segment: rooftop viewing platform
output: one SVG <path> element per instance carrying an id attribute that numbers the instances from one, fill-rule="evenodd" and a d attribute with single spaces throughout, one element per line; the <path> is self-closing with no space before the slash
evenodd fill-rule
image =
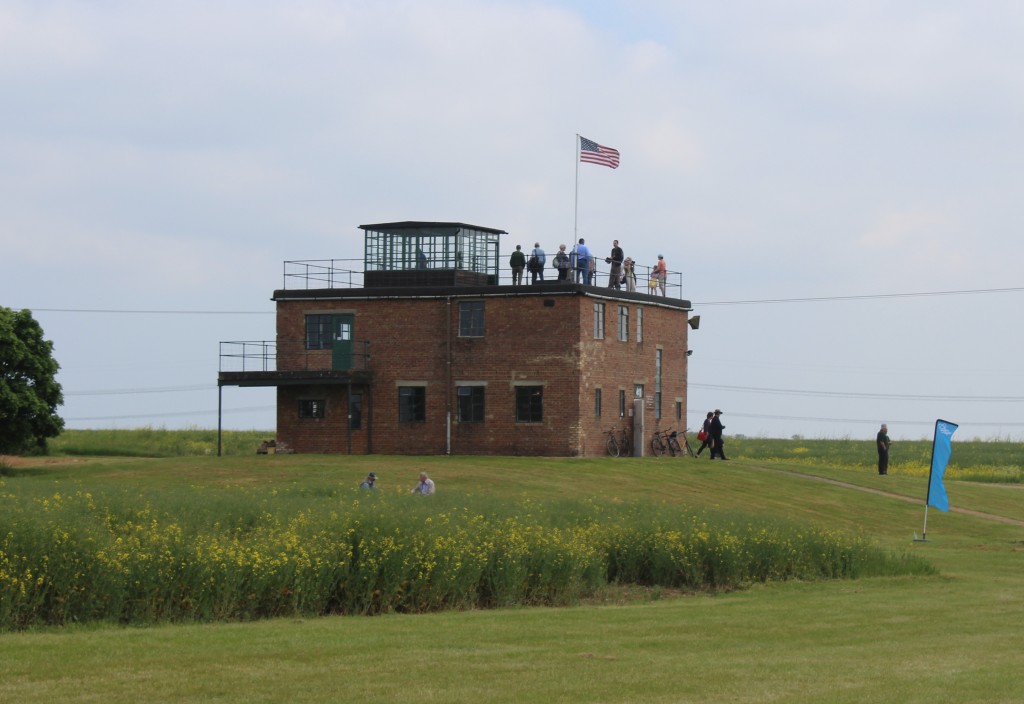
<path id="1" fill-rule="evenodd" d="M 514 246 L 503 253 L 499 246 L 499 236 L 509 234 L 501 230 L 459 223 L 408 222 L 359 226 L 364 232 L 364 258 L 284 261 L 283 291 L 407 287 L 462 286 L 473 287 L 492 286 L 513 287 L 513 273 L 508 261 Z M 655 272 L 656 261 L 646 265 L 634 261 L 635 293 L 683 300 L 682 273 L 669 270 L 661 287 Z M 547 247 L 543 275 L 543 286 L 582 285 L 581 272 L 571 268 L 567 280 L 557 282 L 558 272 L 552 265 L 559 246 L 555 244 Z M 609 288 L 611 266 L 606 260 L 608 253 L 591 248 L 592 258 L 597 266 L 592 269 L 592 288 Z M 522 288 L 529 288 L 532 277 L 529 271 L 524 271 Z M 628 291 L 627 283 L 620 280 L 621 291 Z M 524 252 L 528 258 L 533 246 L 525 246 Z"/>

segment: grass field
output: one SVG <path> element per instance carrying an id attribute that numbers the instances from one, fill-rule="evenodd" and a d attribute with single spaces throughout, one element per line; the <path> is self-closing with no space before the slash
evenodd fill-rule
<path id="1" fill-rule="evenodd" d="M 913 532 L 921 532 L 926 479 L 915 470 L 877 477 L 869 465 L 807 456 L 836 454 L 804 440 L 807 451 L 725 463 L 686 459 L 596 460 L 284 456 L 170 457 L 160 459 L 54 457 L 4 463 L 4 480 L 56 486 L 133 484 L 168 490 L 229 484 L 353 486 L 371 469 L 379 474 L 385 489 L 410 489 L 420 468 L 429 471 L 440 491 L 539 500 L 586 498 L 693 505 L 862 533 L 889 549 L 923 556 L 938 569 L 938 575 L 759 585 L 714 596 L 683 594 L 665 589 L 612 588 L 576 607 L 454 611 L 430 614 L 271 620 L 241 624 L 131 628 L 82 626 L 0 636 L 1 701 L 438 702 L 1024 702 L 1020 665 L 1024 652 L 1024 492 L 1019 484 L 946 481 L 952 512 L 929 511 L 928 543 L 914 543 Z M 1015 467 L 1012 453 L 985 460 L 986 466 Z M 968 475 L 971 468 L 963 448 L 954 442 L 954 458 Z M 732 457 L 745 456 L 737 440 Z"/>

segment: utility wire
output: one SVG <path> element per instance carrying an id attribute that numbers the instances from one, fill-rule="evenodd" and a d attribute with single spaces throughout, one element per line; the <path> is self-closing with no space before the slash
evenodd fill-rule
<path id="1" fill-rule="evenodd" d="M 52 308 L 27 308 L 34 312 L 65 313 L 115 314 L 136 314 L 157 315 L 161 314 L 174 315 L 274 315 L 276 311 L 214 311 L 192 310 L 140 310 L 118 309 L 74 309 Z"/>
<path id="2" fill-rule="evenodd" d="M 962 295 L 973 295 L 1023 292 L 1024 287 L 1013 287 L 1013 288 L 979 289 L 945 291 L 855 295 L 843 296 L 828 296 L 793 298 L 736 300 L 732 301 L 715 301 L 693 302 L 693 306 L 740 305 L 820 302 L 905 298 Z"/>
<path id="3" fill-rule="evenodd" d="M 824 397 L 886 399 L 890 400 L 983 402 L 988 403 L 1018 403 L 1024 401 L 1024 397 L 1020 396 L 1005 397 L 977 396 L 931 395 L 887 394 L 881 393 L 801 390 L 734 386 L 711 384 L 688 383 L 689 388 L 713 389 L 718 390 L 768 394 Z"/>
<path id="4" fill-rule="evenodd" d="M 963 295 L 976 295 L 1024 292 L 1024 287 L 1007 287 L 1009 288 L 975 289 L 940 291 L 852 295 L 844 296 L 825 296 L 767 299 L 755 299 L 724 301 L 701 301 L 693 302 L 694 306 L 746 305 L 867 300 Z M 157 314 L 178 315 L 274 315 L 275 311 L 224 311 L 182 310 L 152 310 L 37 308 L 27 307 L 33 312 L 68 313 L 117 314 L 140 314 L 153 315 Z"/>
<path id="5" fill-rule="evenodd" d="M 70 418 L 65 418 L 65 422 L 78 422 L 102 420 L 133 420 L 153 418 L 161 418 L 212 415 L 217 413 L 216 408 L 207 410 L 201 410 L 174 412 L 143 414 Z M 223 409 L 223 415 L 272 410 L 276 409 L 276 404 L 267 406 L 261 406 Z"/>

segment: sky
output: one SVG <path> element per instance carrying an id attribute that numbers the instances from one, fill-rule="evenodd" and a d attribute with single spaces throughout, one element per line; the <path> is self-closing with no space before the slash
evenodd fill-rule
<path id="1" fill-rule="evenodd" d="M 691 334 L 687 425 L 697 427 L 708 409 L 723 409 L 727 435 L 870 439 L 885 421 L 894 440 L 928 438 L 938 417 L 960 424 L 957 439 L 1020 439 L 1024 433 L 1024 329 L 1021 325 L 1024 191 L 1024 5 L 1003 1 L 720 0 L 537 1 L 117 1 L 0 0 L 0 306 L 30 309 L 53 344 L 66 404 L 59 410 L 68 428 L 216 428 L 219 342 L 274 339 L 273 291 L 282 287 L 284 260 L 362 258 L 362 224 L 406 220 L 458 221 L 506 230 L 502 251 L 539 241 L 550 251 L 578 234 L 600 251 L 619 238 L 627 256 L 651 264 L 662 253 L 702 322 Z M 274 390 L 224 388 L 225 429 L 274 429 Z M 619 169 L 576 163 L 577 133 L 621 152 Z"/>

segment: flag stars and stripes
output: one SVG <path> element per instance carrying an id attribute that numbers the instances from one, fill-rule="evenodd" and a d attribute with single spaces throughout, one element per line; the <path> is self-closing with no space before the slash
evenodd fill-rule
<path id="1" fill-rule="evenodd" d="M 618 150 L 597 143 L 584 137 L 580 136 L 580 162 L 597 164 L 613 168 L 617 168 L 621 159 Z"/>

